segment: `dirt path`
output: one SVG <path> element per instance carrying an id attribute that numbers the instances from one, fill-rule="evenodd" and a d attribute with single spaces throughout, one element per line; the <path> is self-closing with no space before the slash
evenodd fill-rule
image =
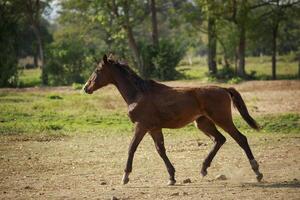
<path id="1" fill-rule="evenodd" d="M 277 136 L 259 135 L 249 137 L 250 143 L 261 166 L 261 170 L 264 174 L 264 179 L 262 183 L 257 183 L 246 158 L 241 149 L 230 139 L 217 156 L 209 170 L 209 175 L 202 179 L 199 173 L 201 162 L 213 144 L 206 137 L 200 136 L 166 136 L 166 143 L 169 155 L 177 171 L 177 185 L 173 187 L 166 186 L 168 176 L 162 161 L 157 154 L 149 136 L 142 142 L 134 160 L 134 168 L 129 184 L 125 186 L 120 184 L 127 151 L 127 146 L 130 140 L 130 136 L 110 137 L 98 136 L 66 138 L 56 141 L 41 142 L 33 141 L 2 141 L 0 147 L 0 199 L 109 199 L 114 196 L 120 199 L 259 199 L 300 199 L 300 137 L 288 136 Z M 214 180 L 219 173 L 227 176 L 228 180 L 222 181 Z M 183 179 L 191 178 L 191 183 L 183 184 Z"/>

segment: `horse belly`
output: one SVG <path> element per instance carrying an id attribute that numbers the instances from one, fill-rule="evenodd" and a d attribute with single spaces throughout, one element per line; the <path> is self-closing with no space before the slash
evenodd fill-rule
<path id="1" fill-rule="evenodd" d="M 194 121 L 202 115 L 200 114 L 187 118 L 180 118 L 174 119 L 170 121 L 169 121 L 162 125 L 162 128 L 170 128 L 172 129 L 181 128 L 185 126 Z"/>
<path id="2" fill-rule="evenodd" d="M 162 127 L 165 128 L 179 128 L 183 127 L 192 122 L 202 115 L 203 115 L 199 109 L 198 110 L 197 105 L 191 104 L 189 105 L 191 106 L 180 108 L 180 106 L 174 109 L 173 108 L 173 112 L 170 111 L 169 113 L 163 113 Z"/>

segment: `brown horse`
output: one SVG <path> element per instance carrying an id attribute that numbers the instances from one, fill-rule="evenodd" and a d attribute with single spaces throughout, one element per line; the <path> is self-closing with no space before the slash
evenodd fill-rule
<path id="1" fill-rule="evenodd" d="M 220 148 L 225 142 L 226 138 L 217 130 L 216 125 L 225 130 L 239 145 L 245 152 L 258 181 L 262 179 L 263 175 L 259 171 L 259 166 L 252 153 L 246 138 L 235 126 L 232 120 L 231 107 L 231 100 L 245 121 L 254 129 L 260 129 L 255 121 L 249 114 L 246 106 L 240 94 L 234 88 L 210 87 L 189 88 L 175 87 L 170 87 L 152 80 L 145 80 L 140 77 L 125 64 L 109 59 L 104 54 L 103 61 L 99 63 L 84 87 L 86 93 L 91 94 L 96 90 L 109 84 L 115 85 L 128 105 L 128 114 L 132 122 L 135 123 L 135 132 L 129 147 L 128 157 L 122 182 L 124 184 L 129 183 L 129 175 L 132 170 L 132 164 L 135 151 L 146 133 L 149 132 L 155 143 L 156 149 L 163 160 L 169 173 L 169 185 L 173 185 L 176 183 L 175 176 L 175 170 L 166 154 L 164 143 L 164 138 L 162 132 L 162 128 L 180 128 L 194 121 L 197 127 L 213 140 L 215 144 L 203 163 L 201 173 L 204 177 L 207 173 L 207 169 Z"/>

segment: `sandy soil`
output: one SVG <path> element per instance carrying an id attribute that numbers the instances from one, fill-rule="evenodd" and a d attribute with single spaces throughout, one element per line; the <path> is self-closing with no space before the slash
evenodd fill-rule
<path id="1" fill-rule="evenodd" d="M 182 136 L 178 137 L 166 136 L 166 146 L 169 156 L 177 171 L 177 186 L 166 186 L 168 177 L 167 172 L 162 161 L 156 152 L 150 137 L 146 136 L 139 148 L 134 159 L 134 168 L 127 186 L 121 185 L 121 179 L 125 162 L 127 147 L 130 140 L 130 136 L 114 137 L 116 136 L 102 137 L 97 136 L 66 138 L 55 141 L 2 141 L 0 147 L 1 156 L 0 161 L 0 199 L 110 199 L 114 196 L 120 199 L 259 199 L 300 199 L 300 136 L 276 136 L 264 135 L 247 137 L 264 174 L 264 180 L 260 183 L 256 182 L 255 177 L 243 152 L 231 139 L 224 145 L 209 169 L 208 177 L 202 178 L 199 173 L 202 160 L 207 154 L 212 145 L 211 141 L 199 134 L 197 138 Z M 222 173 L 229 179 L 222 181 L 214 178 Z M 191 179 L 191 183 L 184 184 L 182 180 Z"/>
<path id="2" fill-rule="evenodd" d="M 111 199 L 115 197 L 119 199 L 300 199 L 300 135 L 269 135 L 260 133 L 248 135 L 248 140 L 256 158 L 259 161 L 264 178 L 261 183 L 257 183 L 246 157 L 238 145 L 226 135 L 228 140 L 217 155 L 208 171 L 208 176 L 203 179 L 200 175 L 201 163 L 212 147 L 212 142 L 201 133 L 198 135 L 177 135 L 165 134 L 165 141 L 169 157 L 176 169 L 177 184 L 173 186 L 166 186 L 168 175 L 163 162 L 156 152 L 151 138 L 147 135 L 139 147 L 134 160 L 133 172 L 130 177 L 130 182 L 124 186 L 120 184 L 127 155 L 127 150 L 131 137 L 126 135 L 118 136 L 114 135 L 100 136 L 95 135 L 67 137 L 53 139 L 33 140 L 24 140 L 17 137 L 0 136 L 0 199 Z M 272 84 L 266 83 L 264 87 L 262 82 L 256 82 L 247 83 L 236 86 L 242 93 L 245 100 L 251 102 L 250 109 L 258 114 L 285 112 L 300 112 L 300 89 L 299 81 L 294 82 L 277 82 Z M 228 180 L 216 180 L 216 176 L 224 174 Z M 192 183 L 182 183 L 189 178 Z"/>

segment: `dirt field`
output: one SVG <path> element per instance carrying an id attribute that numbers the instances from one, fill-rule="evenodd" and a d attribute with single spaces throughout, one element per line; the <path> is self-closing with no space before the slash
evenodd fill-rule
<path id="1" fill-rule="evenodd" d="M 150 137 L 146 136 L 140 145 L 135 156 L 130 182 L 124 186 L 120 184 L 127 156 L 127 150 L 131 135 L 91 135 L 68 137 L 63 137 L 55 139 L 21 139 L 16 136 L 0 136 L 0 199 L 111 199 L 115 197 L 119 199 L 269 199 L 300 199 L 300 134 L 279 134 L 275 135 L 259 133 L 248 135 L 248 141 L 264 175 L 262 183 L 257 183 L 246 157 L 238 145 L 226 134 L 227 141 L 215 158 L 205 178 L 200 177 L 201 163 L 212 147 L 212 142 L 201 133 L 198 135 L 179 135 L 165 134 L 165 142 L 169 157 L 176 169 L 177 184 L 173 186 L 166 186 L 168 175 L 163 162 L 156 152 L 154 145 Z M 299 81 L 280 81 L 278 82 L 254 82 L 246 83 L 236 86 L 242 93 L 246 101 L 255 98 L 255 105 L 249 105 L 252 112 L 256 115 L 269 113 L 300 112 L 300 86 Z M 216 180 L 216 176 L 223 174 L 228 180 Z M 192 183 L 182 183 L 189 178 Z"/>

